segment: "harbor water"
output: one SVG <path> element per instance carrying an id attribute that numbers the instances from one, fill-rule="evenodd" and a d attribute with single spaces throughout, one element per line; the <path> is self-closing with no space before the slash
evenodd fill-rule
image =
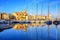
<path id="1" fill-rule="evenodd" d="M 14 30 L 13 28 L 5 30 L 1 32 L 0 33 L 0 40 L 48 40 L 48 26 L 46 25 L 44 26 L 40 26 L 36 27 L 35 25 L 35 27 L 29 26 L 26 31 L 25 33 L 23 30 Z M 50 28 L 50 33 L 49 31 L 50 37 L 49 35 L 50 40 L 56 40 L 56 31 L 57 29 L 57 39 L 60 40 L 60 25 L 56 28 L 56 26 L 55 25 L 51 25 Z"/>

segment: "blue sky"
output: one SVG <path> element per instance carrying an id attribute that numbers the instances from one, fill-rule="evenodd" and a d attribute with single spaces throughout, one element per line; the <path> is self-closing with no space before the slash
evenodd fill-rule
<path id="1" fill-rule="evenodd" d="M 24 11 L 22 10 L 26 9 L 28 14 L 33 14 L 31 13 L 36 14 L 36 4 L 38 4 L 38 13 L 40 16 L 41 12 L 41 6 L 42 2 L 41 4 L 42 0 L 0 0 L 0 12 L 4 12 L 11 13 L 11 14 L 15 12 Z M 53 15 L 55 15 L 56 11 L 56 1 L 58 2 L 58 9 L 60 12 L 60 4 L 59 6 L 60 2 L 59 0 L 50 0 L 49 0 L 50 4 L 50 13 Z M 44 5 L 43 10 L 43 15 L 47 15 L 48 5 L 48 0 L 43 0 L 43 4 L 44 2 L 43 7 Z M 59 14 L 60 14 L 60 13 L 59 12 Z"/>

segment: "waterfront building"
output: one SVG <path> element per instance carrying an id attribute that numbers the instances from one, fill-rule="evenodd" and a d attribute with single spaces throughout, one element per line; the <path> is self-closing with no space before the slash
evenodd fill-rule
<path id="1" fill-rule="evenodd" d="M 14 12 L 14 16 L 16 17 L 16 20 L 23 21 L 27 20 L 26 19 L 26 16 L 27 14 L 25 9 L 23 12 Z"/>

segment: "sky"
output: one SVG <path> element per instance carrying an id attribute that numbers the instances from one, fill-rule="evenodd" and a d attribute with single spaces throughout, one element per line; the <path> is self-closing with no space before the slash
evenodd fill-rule
<path id="1" fill-rule="evenodd" d="M 58 9 L 58 13 L 60 14 L 59 10 L 60 12 L 60 4 L 59 6 L 60 2 L 59 0 L 1 0 L 0 1 L 0 12 L 4 12 L 13 14 L 15 12 L 22 12 L 25 8 L 27 11 L 27 13 L 32 15 L 33 14 L 41 15 L 42 2 L 43 1 L 43 15 L 47 15 L 48 13 L 47 14 L 48 8 L 48 2 L 50 2 L 50 12 L 52 15 L 56 15 L 56 3 L 57 1 Z M 36 13 L 37 7 L 36 9 L 37 6 L 36 5 L 38 4 L 38 13 Z"/>

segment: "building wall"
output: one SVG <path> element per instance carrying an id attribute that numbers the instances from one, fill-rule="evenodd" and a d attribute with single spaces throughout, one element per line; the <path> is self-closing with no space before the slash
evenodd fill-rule
<path id="1" fill-rule="evenodd" d="M 24 12 L 15 12 L 14 15 L 17 21 L 18 20 L 22 21 L 27 20 L 31 20 L 36 19 L 36 20 L 41 19 L 44 20 L 42 19 L 47 20 L 49 19 L 50 21 L 52 19 L 50 13 L 48 17 L 48 15 L 46 16 L 34 15 L 27 15 L 26 10 L 22 11 Z"/>
<path id="2" fill-rule="evenodd" d="M 1 19 L 1 13 L 0 15 L 0 21 Z"/>
<path id="3" fill-rule="evenodd" d="M 27 14 L 25 10 L 22 12 L 15 12 L 14 15 L 17 21 L 18 20 L 22 21 L 26 20 L 26 16 Z"/>
<path id="4" fill-rule="evenodd" d="M 7 20 L 9 20 L 9 14 L 2 14 L 2 19 Z"/>

